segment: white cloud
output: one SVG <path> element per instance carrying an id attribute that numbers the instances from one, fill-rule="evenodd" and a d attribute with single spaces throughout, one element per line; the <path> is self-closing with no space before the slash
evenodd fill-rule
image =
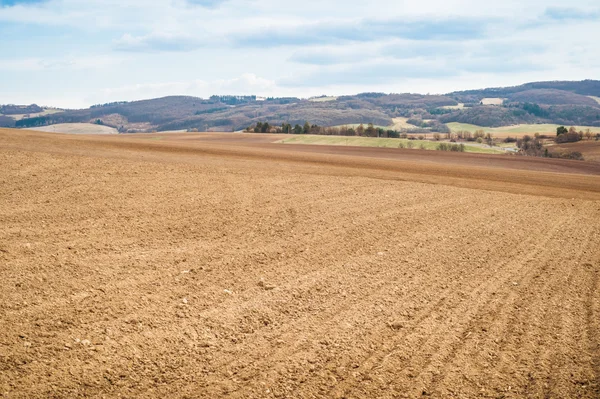
<path id="1" fill-rule="evenodd" d="M 102 89 L 94 98 L 109 100 L 113 98 L 118 98 L 124 100 L 135 100 L 147 98 L 161 97 L 171 95 L 186 95 L 202 97 L 209 97 L 210 95 L 217 94 L 227 95 L 232 94 L 248 95 L 253 94 L 263 94 L 267 95 L 277 89 L 275 82 L 252 74 L 245 74 L 229 79 L 221 79 L 209 81 L 205 80 L 175 81 L 156 83 L 146 83 L 130 85 L 119 87 Z"/>
<path id="2" fill-rule="evenodd" d="M 31 72 L 49 70 L 47 71 L 83 70 L 104 69 L 117 66 L 125 61 L 128 57 L 122 57 L 110 55 L 93 55 L 91 56 L 67 56 L 59 58 L 54 57 L 50 58 L 29 58 L 0 60 L 0 71 L 6 71 Z"/>
<path id="3" fill-rule="evenodd" d="M 207 40 L 201 33 L 194 36 L 189 34 L 169 33 L 158 32 L 146 35 L 138 36 L 134 36 L 130 34 L 125 34 L 119 39 L 114 42 L 114 48 L 119 51 L 136 52 L 170 52 L 189 51 L 197 49 L 207 45 L 213 45 L 216 43 L 212 40 Z"/>
<path id="4" fill-rule="evenodd" d="M 563 0 L 508 0 L 493 3 L 476 0 L 374 0 L 370 1 L 306 0 L 299 2 L 283 2 L 278 0 L 71 0 L 49 0 L 39 3 L 0 8 L 0 50 L 4 55 L 0 61 L 2 101 L 23 101 L 38 102 L 38 98 L 57 99 L 55 92 L 60 91 L 74 103 L 88 105 L 92 103 L 180 94 L 207 96 L 213 94 L 249 94 L 305 96 L 323 94 L 349 94 L 359 91 L 402 91 L 441 92 L 463 88 L 523 83 L 528 80 L 594 78 L 600 76 L 600 59 L 595 38 L 600 35 L 600 15 L 597 0 L 572 0 L 565 9 Z"/>

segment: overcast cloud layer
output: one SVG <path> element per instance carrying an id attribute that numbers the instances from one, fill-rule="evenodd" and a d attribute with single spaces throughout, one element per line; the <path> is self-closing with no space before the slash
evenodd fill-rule
<path id="1" fill-rule="evenodd" d="M 600 6 L 596 0 L 483 2 L 479 0 L 379 0 L 363 1 L 305 0 L 287 4 L 279 0 L 61 0 L 0 0 L 0 103 L 34 103 L 66 107 L 81 107 L 118 100 L 132 100 L 179 94 L 207 97 L 213 94 L 252 94 L 268 96 L 300 96 L 352 94 L 366 91 L 440 93 L 463 89 L 522 84 L 527 81 L 600 79 L 600 54 L 596 38 L 600 36 Z"/>

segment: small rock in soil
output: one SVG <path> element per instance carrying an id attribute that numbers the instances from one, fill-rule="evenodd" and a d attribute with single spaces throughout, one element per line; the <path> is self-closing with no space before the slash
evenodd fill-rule
<path id="1" fill-rule="evenodd" d="M 398 321 L 394 321 L 389 324 L 390 327 L 395 330 L 399 330 L 403 328 L 404 326 L 404 324 L 402 322 Z"/>
<path id="2" fill-rule="evenodd" d="M 275 285 L 266 283 L 263 278 L 261 278 L 258 283 L 258 287 L 259 286 L 265 290 L 271 290 L 276 288 L 276 286 Z"/>

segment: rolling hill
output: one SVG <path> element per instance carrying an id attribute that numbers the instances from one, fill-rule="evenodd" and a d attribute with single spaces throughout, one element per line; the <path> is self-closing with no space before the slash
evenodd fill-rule
<path id="1" fill-rule="evenodd" d="M 512 94 L 508 97 L 511 102 L 530 103 L 549 105 L 568 105 L 597 106 L 598 104 L 595 100 L 587 96 L 571 92 L 554 89 L 531 89 Z"/>
<path id="2" fill-rule="evenodd" d="M 461 102 L 466 102 L 479 101 L 484 98 L 493 97 L 509 97 L 514 94 L 526 91 L 543 89 L 555 90 L 589 96 L 600 96 L 600 80 L 584 80 L 580 81 L 551 81 L 527 83 L 519 86 L 490 88 L 475 90 L 469 90 L 450 93 L 447 95 Z"/>
<path id="3" fill-rule="evenodd" d="M 404 117 L 407 122 L 399 129 L 416 132 L 423 130 L 450 131 L 445 124 L 452 123 L 470 124 L 486 127 L 497 127 L 527 124 L 547 124 L 600 126 L 600 103 L 596 100 L 600 95 L 600 80 L 585 80 L 576 82 L 565 81 L 528 83 L 520 86 L 463 91 L 439 95 L 367 93 L 336 97 L 326 97 L 327 101 L 318 101 L 293 97 L 260 99 L 255 96 L 213 96 L 208 99 L 186 96 L 175 96 L 132 102 L 118 102 L 96 105 L 86 109 L 49 111 L 34 104 L 29 106 L 10 105 L 0 106 L 0 126 L 7 127 L 27 128 L 69 123 L 91 123 L 108 126 L 122 132 L 144 132 L 195 129 L 203 131 L 234 131 L 243 129 L 260 121 L 275 125 L 286 123 L 302 125 L 306 122 L 323 126 L 334 126 L 366 123 L 398 129 L 394 121 Z"/>

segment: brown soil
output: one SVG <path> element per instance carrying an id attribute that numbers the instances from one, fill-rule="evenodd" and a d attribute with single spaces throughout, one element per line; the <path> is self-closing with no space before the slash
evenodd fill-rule
<path id="1" fill-rule="evenodd" d="M 560 152 L 575 152 L 573 151 L 581 152 L 584 157 L 586 161 L 596 162 L 600 163 L 600 141 L 583 140 L 576 143 L 568 143 L 557 145 L 552 145 L 552 150 Z"/>
<path id="2" fill-rule="evenodd" d="M 211 398 L 393 398 L 397 397 L 600 398 L 600 175 L 593 163 L 399 150 L 366 149 L 271 145 L 265 136 L 235 135 L 73 136 L 0 129 L 0 396 L 14 398 L 116 397 Z"/>

